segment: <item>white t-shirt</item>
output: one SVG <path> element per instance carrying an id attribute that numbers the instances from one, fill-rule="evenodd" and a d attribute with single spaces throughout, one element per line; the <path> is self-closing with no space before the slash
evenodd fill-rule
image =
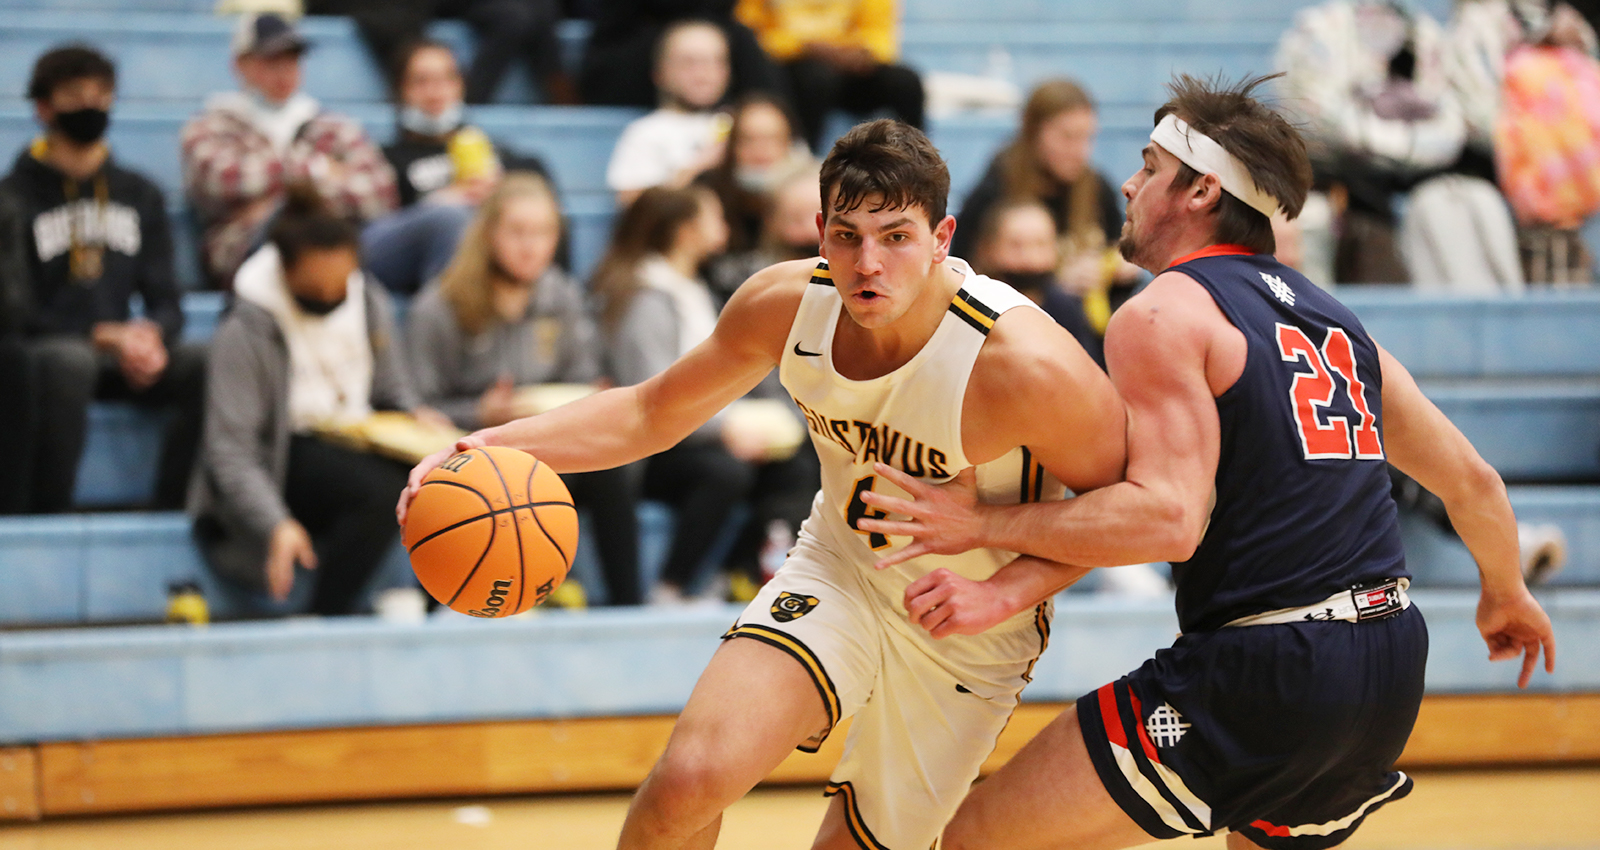
<path id="1" fill-rule="evenodd" d="M 725 129 L 727 118 L 719 112 L 686 112 L 668 109 L 659 109 L 633 121 L 624 129 L 614 149 L 607 171 L 607 185 L 613 192 L 639 191 L 668 182 L 674 175 L 694 163 Z"/>
<path id="2" fill-rule="evenodd" d="M 289 414 L 292 433 L 303 434 L 327 425 L 360 422 L 373 412 L 370 403 L 375 362 L 366 319 L 364 274 L 358 269 L 349 276 L 345 301 L 325 316 L 310 315 L 297 307 L 286 283 L 280 255 L 275 247 L 268 243 L 247 259 L 235 277 L 234 290 L 237 297 L 265 308 L 276 319 L 289 353 Z"/>

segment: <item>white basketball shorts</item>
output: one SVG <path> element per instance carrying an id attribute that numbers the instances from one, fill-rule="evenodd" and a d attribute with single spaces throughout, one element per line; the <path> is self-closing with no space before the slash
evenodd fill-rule
<path id="1" fill-rule="evenodd" d="M 931 846 L 968 791 L 1019 701 L 1019 695 L 1048 639 L 1052 603 L 1041 603 L 1030 617 L 1017 617 L 981 635 L 935 639 L 909 621 L 900 600 L 891 603 L 866 578 L 872 564 L 847 562 L 809 534 L 803 534 L 783 567 L 750 604 L 725 636 L 759 640 L 790 654 L 808 671 L 827 710 L 830 727 L 799 748 L 813 753 L 840 719 L 853 718 L 842 756 L 826 792 L 843 795 L 849 828 L 860 847 L 873 849 L 922 850 Z"/>

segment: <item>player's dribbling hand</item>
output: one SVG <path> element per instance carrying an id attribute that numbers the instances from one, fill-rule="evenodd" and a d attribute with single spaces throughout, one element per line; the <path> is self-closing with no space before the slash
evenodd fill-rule
<path id="1" fill-rule="evenodd" d="M 1525 586 L 1503 596 L 1486 592 L 1481 596 L 1476 619 L 1480 633 L 1488 646 L 1490 661 L 1500 661 L 1522 656 L 1523 661 L 1518 680 L 1518 688 L 1526 688 L 1537 665 L 1542 647 L 1545 658 L 1545 668 L 1548 673 L 1554 672 L 1555 644 L 1552 625 L 1547 615 Z"/>
<path id="2" fill-rule="evenodd" d="M 396 517 L 399 524 L 404 524 L 409 506 L 422 484 L 423 479 L 436 467 L 455 454 L 484 446 L 486 442 L 480 437 L 474 434 L 470 434 L 456 442 L 453 447 L 436 452 L 424 458 L 409 473 L 407 486 L 403 489 L 396 507 Z"/>
<path id="3" fill-rule="evenodd" d="M 1015 612 L 998 588 L 987 582 L 972 581 L 944 569 L 937 569 L 913 582 L 905 589 L 903 601 L 911 622 L 926 629 L 933 638 L 943 638 L 952 635 L 977 635 L 1005 620 Z"/>
<path id="4" fill-rule="evenodd" d="M 878 561 L 875 566 L 880 570 L 925 554 L 959 554 L 984 545 L 983 516 L 978 503 L 975 470 L 969 467 L 943 485 L 928 484 L 882 463 L 876 463 L 874 471 L 912 496 L 910 501 L 868 490 L 860 494 L 864 504 L 888 513 L 909 516 L 909 521 L 862 518 L 857 523 L 859 530 L 914 538 L 912 543 Z"/>

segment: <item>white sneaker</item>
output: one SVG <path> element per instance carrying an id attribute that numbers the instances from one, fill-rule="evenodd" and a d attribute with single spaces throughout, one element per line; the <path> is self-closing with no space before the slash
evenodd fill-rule
<path id="1" fill-rule="evenodd" d="M 1560 571 L 1567 558 L 1567 540 L 1559 525 L 1518 523 L 1518 538 L 1521 569 L 1526 583 L 1530 586 L 1543 584 Z"/>
<path id="2" fill-rule="evenodd" d="M 683 608 L 688 604 L 688 600 L 677 586 L 664 582 L 658 582 L 648 593 L 647 606 L 658 608 Z"/>

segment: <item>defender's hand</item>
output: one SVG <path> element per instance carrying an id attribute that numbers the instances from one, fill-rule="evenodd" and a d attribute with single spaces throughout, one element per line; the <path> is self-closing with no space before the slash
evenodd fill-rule
<path id="1" fill-rule="evenodd" d="M 951 635 L 977 635 L 1002 622 L 1015 613 L 1010 602 L 994 584 L 969 580 L 944 569 L 938 569 L 912 582 L 904 592 L 904 604 L 911 622 L 925 628 L 933 638 L 942 638 Z"/>
<path id="2" fill-rule="evenodd" d="M 407 485 L 400 495 L 396 510 L 397 522 L 403 526 L 411 502 L 415 497 L 426 475 L 447 459 L 455 454 L 487 445 L 483 439 L 475 434 L 470 434 L 457 441 L 453 448 L 442 450 L 426 457 L 415 466 L 410 472 Z"/>
<path id="3" fill-rule="evenodd" d="M 1518 681 L 1519 688 L 1527 688 L 1542 648 L 1545 656 L 1545 670 L 1552 674 L 1554 669 L 1555 643 L 1550 619 L 1527 589 L 1523 587 L 1505 596 L 1493 595 L 1486 591 L 1480 598 L 1476 620 L 1480 633 L 1488 646 L 1490 661 L 1510 660 L 1521 653 L 1523 661 Z"/>
<path id="4" fill-rule="evenodd" d="M 912 543 L 878 561 L 876 567 L 881 569 L 927 554 L 958 554 L 983 546 L 983 508 L 978 504 L 975 469 L 969 467 L 941 486 L 921 481 L 882 463 L 876 463 L 873 471 L 907 492 L 913 499 L 908 500 L 871 491 L 862 492 L 861 499 L 867 505 L 887 512 L 910 517 L 909 522 L 862 518 L 858 522 L 859 530 L 895 536 L 913 537 Z"/>

